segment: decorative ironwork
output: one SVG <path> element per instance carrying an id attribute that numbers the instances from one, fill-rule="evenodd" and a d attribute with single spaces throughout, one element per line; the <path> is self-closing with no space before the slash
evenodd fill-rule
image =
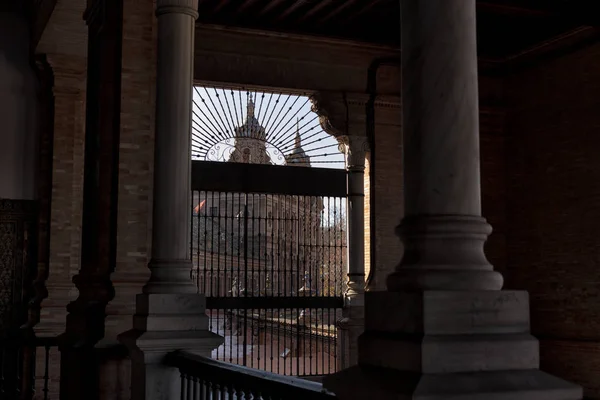
<path id="1" fill-rule="evenodd" d="M 35 275 L 36 263 L 37 206 L 35 201 L 0 199 L 0 333 L 5 334 L 12 329 L 16 329 L 27 321 L 27 302 L 31 295 L 31 283 Z"/>
<path id="2" fill-rule="evenodd" d="M 337 371 L 337 333 L 335 324 L 341 313 L 346 265 L 345 170 L 295 168 L 255 165 L 223 164 L 225 173 L 231 182 L 230 190 L 222 190 L 223 178 L 216 179 L 215 164 L 195 161 L 193 167 L 193 202 L 191 255 L 194 266 L 190 276 L 196 281 L 199 292 L 206 294 L 211 330 L 224 336 L 225 343 L 212 353 L 216 359 L 286 375 L 321 375 Z M 266 168 L 271 168 L 266 175 L 268 182 L 250 179 L 245 174 L 259 173 Z M 317 188 L 313 184 L 317 171 L 332 182 Z M 236 170 L 240 178 L 232 177 Z"/>
<path id="3" fill-rule="evenodd" d="M 193 101 L 192 142 L 192 158 L 198 160 L 262 164 L 303 166 L 336 165 L 342 169 L 344 165 L 344 156 L 339 153 L 337 141 L 322 129 L 319 117 L 311 106 L 311 99 L 308 94 L 292 94 L 252 91 L 244 89 L 229 89 L 197 85 L 194 89 Z"/>

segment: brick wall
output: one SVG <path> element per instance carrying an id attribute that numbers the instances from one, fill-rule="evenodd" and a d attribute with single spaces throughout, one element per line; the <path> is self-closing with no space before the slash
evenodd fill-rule
<path id="1" fill-rule="evenodd" d="M 595 45 L 515 74 L 509 81 L 506 151 L 507 177 L 507 288 L 529 290 L 531 299 L 532 332 L 541 338 L 541 367 L 549 372 L 581 384 L 589 398 L 600 399 L 600 310 L 600 287 L 597 282 L 600 277 L 600 166 L 598 130 L 600 126 L 600 45 Z"/>
<path id="2" fill-rule="evenodd" d="M 116 335 L 132 328 L 132 316 L 135 311 L 135 297 L 140 291 L 150 275 L 147 266 L 150 255 L 150 228 L 152 213 L 152 198 L 154 135 L 154 119 L 155 105 L 154 100 L 156 60 L 155 55 L 155 22 L 153 1 L 132 1 L 124 0 L 124 6 L 121 97 L 118 212 L 117 233 L 117 257 L 115 270 L 111 277 L 115 290 L 115 299 L 107 306 L 106 337 L 107 341 L 115 341 Z"/>
<path id="3" fill-rule="evenodd" d="M 386 279 L 400 261 L 403 253 L 402 243 L 395 232 L 403 216 L 402 138 L 401 133 L 401 110 L 399 104 L 376 104 L 375 113 L 375 161 L 374 165 L 375 175 L 370 183 L 373 188 L 373 198 L 371 198 L 372 216 L 375 220 L 375 243 L 372 250 L 376 252 L 375 280 L 374 285 L 376 290 L 385 290 Z"/>

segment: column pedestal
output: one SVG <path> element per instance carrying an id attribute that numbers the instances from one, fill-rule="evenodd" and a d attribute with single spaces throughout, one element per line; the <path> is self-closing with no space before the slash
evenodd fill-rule
<path id="1" fill-rule="evenodd" d="M 574 400 L 582 398 L 581 388 L 539 370 L 539 343 L 529 332 L 529 306 L 527 293 L 512 291 L 480 291 L 476 292 L 442 291 L 425 291 L 421 292 L 366 292 L 366 331 L 359 340 L 359 365 L 325 378 L 324 385 L 341 399 L 444 399 L 529 400 L 533 399 L 556 400 Z"/>
<path id="2" fill-rule="evenodd" d="M 166 366 L 163 362 L 166 355 L 172 351 L 181 350 L 193 352 L 208 357 L 214 349 L 224 342 L 222 337 L 209 331 L 208 318 L 205 313 L 205 296 L 197 294 L 143 294 L 138 295 L 136 300 L 136 314 L 134 318 L 134 329 L 119 336 L 119 341 L 128 347 L 132 361 L 132 400 L 152 399 L 168 400 L 180 397 L 180 377 L 177 369 Z"/>

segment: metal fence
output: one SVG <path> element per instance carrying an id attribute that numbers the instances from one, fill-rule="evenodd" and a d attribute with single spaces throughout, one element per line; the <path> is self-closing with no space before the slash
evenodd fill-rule
<path id="1" fill-rule="evenodd" d="M 271 166 L 194 162 L 192 230 L 191 254 L 194 266 L 191 274 L 201 292 L 207 295 L 207 306 L 211 330 L 225 337 L 225 343 L 212 353 L 215 359 L 285 375 L 324 375 L 338 370 L 336 322 L 341 315 L 346 265 L 345 173 L 339 170 L 275 167 Z"/>

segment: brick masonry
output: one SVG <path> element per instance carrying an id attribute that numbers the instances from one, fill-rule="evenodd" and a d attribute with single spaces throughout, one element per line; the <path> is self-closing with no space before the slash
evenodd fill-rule
<path id="1" fill-rule="evenodd" d="M 135 297 L 142 289 L 149 276 L 147 265 L 150 255 L 150 232 L 152 212 L 154 121 L 155 104 L 154 99 L 156 57 L 155 46 L 154 5 L 153 1 L 132 1 L 124 0 L 124 7 L 121 92 L 119 179 L 117 245 L 117 257 L 115 270 L 111 277 L 115 288 L 115 298 L 107 306 L 106 337 L 107 341 L 115 341 L 118 334 L 132 328 L 132 316 L 135 311 Z"/>
<path id="2" fill-rule="evenodd" d="M 506 142 L 507 244 L 507 288 L 529 290 L 531 299 L 532 331 L 541 339 L 541 367 L 547 371 L 583 385 L 587 397 L 600 400 L 600 288 L 598 284 L 600 255 L 600 166 L 598 129 L 600 125 L 600 70 L 596 67 L 600 61 L 600 45 L 594 45 L 514 74 L 508 81 L 507 103 L 509 107 Z"/>
<path id="3" fill-rule="evenodd" d="M 384 290 L 387 275 L 392 272 L 400 261 L 403 251 L 402 244 L 395 231 L 403 216 L 402 161 L 401 112 L 399 105 L 376 104 L 375 113 L 375 152 L 370 155 L 375 158 L 375 175 L 370 183 L 373 196 L 370 200 L 373 211 L 372 217 L 376 219 L 375 224 L 375 241 L 372 249 L 376 252 L 375 266 L 375 281 L 369 285 L 377 290 Z"/>

